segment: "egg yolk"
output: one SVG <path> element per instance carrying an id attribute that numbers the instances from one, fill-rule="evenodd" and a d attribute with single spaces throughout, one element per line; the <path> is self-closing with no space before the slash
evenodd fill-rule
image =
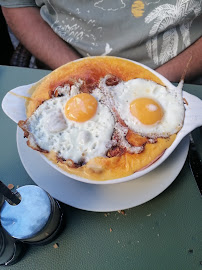
<path id="1" fill-rule="evenodd" d="M 74 96 L 68 100 L 65 106 L 65 114 L 68 119 L 71 120 L 78 122 L 84 122 L 90 119 L 95 115 L 97 108 L 97 100 L 91 95 L 87 93 L 82 93 L 75 96 Z"/>
<path id="2" fill-rule="evenodd" d="M 161 105 L 152 99 L 148 98 L 139 98 L 134 100 L 133 100 L 130 105 L 130 110 L 131 114 L 135 117 L 142 123 L 146 125 L 150 125 L 154 124 L 158 122 L 162 119 L 164 113 L 162 108 Z"/>

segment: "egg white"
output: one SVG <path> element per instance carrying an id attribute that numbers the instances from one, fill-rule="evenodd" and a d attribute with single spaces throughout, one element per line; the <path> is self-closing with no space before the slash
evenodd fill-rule
<path id="1" fill-rule="evenodd" d="M 140 135 L 145 136 L 152 138 L 163 137 L 167 137 L 172 134 L 177 133 L 183 124 L 184 116 L 184 106 L 182 96 L 182 92 L 180 89 L 176 88 L 169 89 L 156 83 L 152 81 L 147 80 L 137 78 L 139 79 L 133 79 L 126 82 L 121 82 L 115 86 L 111 87 L 108 87 L 108 91 L 109 91 L 114 101 L 114 105 L 120 116 L 124 121 L 129 128 Z M 158 122 L 152 125 L 146 125 L 142 123 L 135 117 L 131 114 L 130 109 L 130 103 L 134 100 L 138 98 L 145 98 L 143 97 L 152 99 L 160 104 L 163 109 L 164 113 L 163 118 Z"/>

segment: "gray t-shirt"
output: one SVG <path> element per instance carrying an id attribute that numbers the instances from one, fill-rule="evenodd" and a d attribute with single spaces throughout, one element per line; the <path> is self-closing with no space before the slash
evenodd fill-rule
<path id="1" fill-rule="evenodd" d="M 137 0 L 135 1 L 125 0 L 37 0 L 0 0 L 1 6 L 10 7 L 39 6 L 42 17 L 61 38 L 71 45 L 83 56 L 108 55 L 118 56 L 134 60 L 150 66 L 152 68 L 157 68 L 177 55 L 193 43 L 202 36 L 202 0 L 170 0 L 169 3 L 165 0 Z"/>

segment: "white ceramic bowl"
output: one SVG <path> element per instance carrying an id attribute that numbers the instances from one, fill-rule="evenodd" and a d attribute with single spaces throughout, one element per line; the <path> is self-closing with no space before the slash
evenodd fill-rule
<path id="1" fill-rule="evenodd" d="M 56 165 L 47 159 L 44 155 L 39 153 L 49 165 L 56 169 L 56 170 L 69 177 L 85 183 L 102 185 L 103 184 L 114 184 L 128 181 L 133 180 L 146 174 L 154 169 L 160 165 L 174 150 L 183 138 L 189 133 L 196 128 L 202 125 L 202 100 L 195 96 L 183 91 L 183 96 L 186 100 L 188 105 L 185 104 L 185 117 L 184 124 L 182 128 L 178 133 L 174 142 L 164 153 L 158 160 L 148 167 L 129 176 L 105 181 L 97 181 L 91 180 L 74 175 L 62 170 Z M 25 96 L 30 97 L 28 92 L 33 83 L 28 85 L 23 85 L 9 91 L 5 96 L 2 102 L 2 106 L 3 110 L 14 122 L 18 123 L 19 120 L 26 120 L 25 103 L 25 99 L 19 98 L 17 95 Z M 147 69 L 161 79 L 161 81 L 170 89 L 177 88 L 172 84 L 164 77 L 148 67 L 142 64 L 132 61 L 131 61 Z M 78 59 L 80 60 L 75 61 L 82 61 L 82 59 Z M 11 92 L 16 94 L 18 95 L 11 94 Z M 182 86 L 177 86 L 178 87 Z"/>

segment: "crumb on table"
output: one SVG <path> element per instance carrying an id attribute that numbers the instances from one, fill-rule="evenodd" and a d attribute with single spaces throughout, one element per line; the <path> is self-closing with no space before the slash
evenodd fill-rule
<path id="1" fill-rule="evenodd" d="M 124 210 L 118 210 L 118 214 L 119 213 L 123 215 L 126 215 Z"/>
<path id="2" fill-rule="evenodd" d="M 59 248 L 59 244 L 57 243 L 56 243 L 52 246 L 56 249 Z"/>
<path id="3" fill-rule="evenodd" d="M 14 185 L 12 184 L 8 184 L 8 187 L 10 190 L 14 188 Z"/>

